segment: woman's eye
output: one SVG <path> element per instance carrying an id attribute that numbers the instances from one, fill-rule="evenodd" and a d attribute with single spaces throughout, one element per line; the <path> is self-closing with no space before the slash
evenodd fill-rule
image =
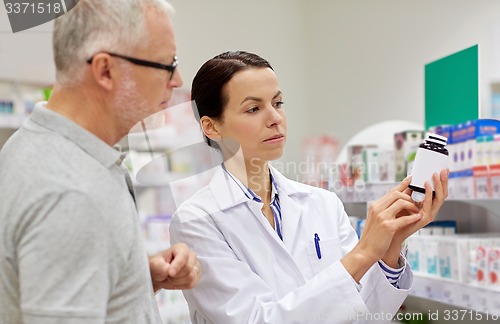
<path id="1" fill-rule="evenodd" d="M 281 108 L 281 106 L 285 103 L 282 101 L 277 101 L 279 102 L 275 102 L 274 105 L 275 108 Z"/>
<path id="2" fill-rule="evenodd" d="M 245 111 L 248 113 L 253 113 L 257 111 L 258 109 L 258 107 L 255 107 L 251 108 Z"/>

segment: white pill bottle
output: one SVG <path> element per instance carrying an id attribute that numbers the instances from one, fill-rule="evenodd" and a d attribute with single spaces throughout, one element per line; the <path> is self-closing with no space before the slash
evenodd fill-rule
<path id="1" fill-rule="evenodd" d="M 449 168 L 449 154 L 446 147 L 447 143 L 447 138 L 443 136 L 431 133 L 428 133 L 425 141 L 421 144 L 417 150 L 416 155 L 411 172 L 412 180 L 409 188 L 413 190 L 412 199 L 417 202 L 423 201 L 425 197 L 425 182 L 428 181 L 434 193 L 434 184 L 432 180 L 433 173 L 439 174 L 441 170 Z"/>

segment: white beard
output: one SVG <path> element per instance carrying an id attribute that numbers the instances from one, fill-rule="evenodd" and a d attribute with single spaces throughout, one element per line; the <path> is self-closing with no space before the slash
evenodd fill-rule
<path id="1" fill-rule="evenodd" d="M 130 75 L 130 70 L 124 68 L 124 73 L 121 82 L 118 86 L 118 88 L 114 102 L 114 106 L 116 111 L 116 115 L 120 128 L 126 134 L 130 129 L 133 126 L 141 120 L 146 117 L 147 113 L 146 100 L 142 99 L 142 96 L 137 89 L 137 83 Z"/>

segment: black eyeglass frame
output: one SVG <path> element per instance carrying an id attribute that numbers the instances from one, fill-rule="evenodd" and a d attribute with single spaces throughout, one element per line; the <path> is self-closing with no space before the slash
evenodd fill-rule
<path id="1" fill-rule="evenodd" d="M 165 70 L 171 72 L 170 78 L 169 80 L 173 79 L 174 72 L 178 64 L 177 56 L 174 57 L 174 61 L 171 65 L 167 65 L 155 62 L 139 59 L 119 54 L 110 52 L 101 52 L 99 53 L 103 53 L 126 60 L 132 63 L 140 66 L 144 66 L 158 69 Z M 93 60 L 94 56 L 93 56 L 86 61 L 89 64 L 91 64 Z"/>

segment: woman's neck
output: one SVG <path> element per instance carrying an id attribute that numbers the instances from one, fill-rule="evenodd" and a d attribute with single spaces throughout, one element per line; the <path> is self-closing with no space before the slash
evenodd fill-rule
<path id="1" fill-rule="evenodd" d="M 224 166 L 245 185 L 261 198 L 264 204 L 269 204 L 271 197 L 271 185 L 268 161 L 253 159 L 248 160 L 243 158 L 240 154 L 237 154 L 224 162 Z"/>

